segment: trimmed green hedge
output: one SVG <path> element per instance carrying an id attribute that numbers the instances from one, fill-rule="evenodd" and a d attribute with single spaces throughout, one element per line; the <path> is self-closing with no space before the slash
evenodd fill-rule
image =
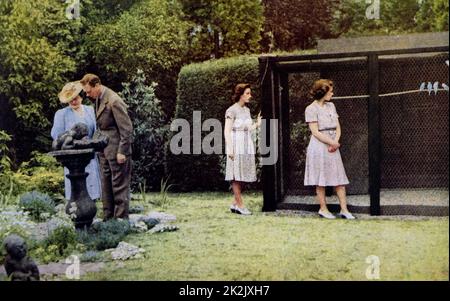
<path id="1" fill-rule="evenodd" d="M 249 106 L 254 119 L 260 110 L 260 100 L 259 65 L 257 56 L 241 56 L 188 65 L 182 68 L 179 75 L 177 90 L 177 101 L 175 118 L 182 118 L 188 120 L 191 126 L 191 137 L 190 150 L 193 151 L 192 139 L 193 123 L 193 111 L 201 111 L 202 122 L 212 117 L 221 121 L 223 134 L 225 110 L 233 104 L 231 98 L 235 84 L 246 82 L 252 85 L 253 98 Z M 216 190 L 225 190 L 230 186 L 224 179 L 224 174 L 221 170 L 224 166 L 225 155 L 192 155 L 173 155 L 167 146 L 168 159 L 166 169 L 170 177 L 170 183 L 175 184 L 174 189 L 181 191 Z M 222 133 L 222 153 L 225 153 L 225 143 Z M 202 139 L 211 132 L 202 132 Z M 172 131 L 172 136 L 178 133 Z"/>

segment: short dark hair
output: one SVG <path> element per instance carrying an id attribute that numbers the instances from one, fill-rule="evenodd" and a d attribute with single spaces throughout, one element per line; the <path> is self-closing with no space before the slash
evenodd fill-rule
<path id="1" fill-rule="evenodd" d="M 84 86 L 88 84 L 92 87 L 94 87 L 98 84 L 101 84 L 101 80 L 100 79 L 97 75 L 93 74 L 86 74 L 80 81 L 80 83 Z"/>
<path id="2" fill-rule="evenodd" d="M 233 102 L 235 102 L 239 101 L 241 96 L 244 94 L 245 90 L 251 88 L 251 85 L 246 83 L 240 83 L 235 86 L 234 93 L 232 97 Z"/>
<path id="3" fill-rule="evenodd" d="M 320 79 L 316 81 L 315 81 L 310 91 L 309 92 L 310 95 L 313 100 L 319 100 L 323 98 L 332 88 L 333 90 L 333 83 L 331 80 L 325 79 Z"/>

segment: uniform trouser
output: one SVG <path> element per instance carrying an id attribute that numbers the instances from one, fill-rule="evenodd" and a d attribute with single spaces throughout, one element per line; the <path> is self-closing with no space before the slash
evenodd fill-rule
<path id="1" fill-rule="evenodd" d="M 103 154 L 99 154 L 101 173 L 102 197 L 104 220 L 107 220 L 113 218 L 117 218 L 128 219 L 129 214 L 130 192 L 130 186 L 132 166 L 132 160 L 129 156 L 124 164 L 118 164 L 116 160 L 107 160 Z"/>

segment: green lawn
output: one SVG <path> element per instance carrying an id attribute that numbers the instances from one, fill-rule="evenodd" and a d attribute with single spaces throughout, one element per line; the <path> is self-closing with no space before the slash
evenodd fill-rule
<path id="1" fill-rule="evenodd" d="M 228 208 L 232 195 L 227 193 L 193 193 L 191 194 L 169 194 L 172 204 L 163 211 L 177 216 L 176 224 L 180 227 L 180 231 L 157 234 L 136 234 L 128 237 L 127 241 L 147 249 L 144 259 L 128 261 L 119 269 L 116 263 L 108 263 L 106 269 L 99 273 L 85 275 L 81 280 L 262 280 L 367 280 L 365 275 L 369 265 L 365 262 L 368 256 L 375 255 L 380 258 L 380 280 L 449 280 L 449 218 L 432 218 L 416 220 L 369 219 L 365 218 L 354 221 L 338 220 L 325 220 L 314 217 L 304 217 L 287 213 L 261 213 L 262 197 L 261 193 L 248 193 L 244 195 L 244 200 L 255 213 L 251 216 L 243 216 L 229 213 Z M 149 210 L 158 210 L 149 206 Z"/>

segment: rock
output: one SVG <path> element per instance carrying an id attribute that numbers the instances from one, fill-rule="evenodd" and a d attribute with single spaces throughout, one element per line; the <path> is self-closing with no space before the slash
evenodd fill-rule
<path id="1" fill-rule="evenodd" d="M 109 251 L 111 252 L 111 256 L 113 260 L 126 260 L 131 258 L 135 258 L 135 256 L 145 252 L 145 250 L 136 246 L 129 244 L 125 242 L 120 242 L 117 248 L 110 250 L 106 250 L 107 252 Z"/>
<path id="2" fill-rule="evenodd" d="M 131 214 L 129 217 L 129 222 L 132 229 L 137 231 L 138 233 L 142 233 L 147 231 L 149 229 L 144 221 L 146 217 L 144 215 L 138 214 Z"/>
<path id="3" fill-rule="evenodd" d="M 145 209 L 143 205 L 134 205 L 129 208 L 129 213 L 132 214 L 139 214 L 143 213 Z"/>
<path id="4" fill-rule="evenodd" d="M 147 217 L 143 219 L 143 222 L 147 225 L 148 229 L 150 229 L 154 227 L 155 226 L 160 223 L 159 220 L 152 218 Z"/>
<path id="5" fill-rule="evenodd" d="M 141 221 L 145 218 L 145 215 L 139 214 L 130 214 L 129 217 L 129 221 L 131 226 L 134 226 L 132 225 L 136 224 Z"/>
<path id="6" fill-rule="evenodd" d="M 137 222 L 136 224 L 132 225 L 132 228 L 136 230 L 138 233 L 142 233 L 148 231 L 148 228 L 145 222 L 141 221 Z"/>
<path id="7" fill-rule="evenodd" d="M 130 214 L 129 219 L 131 227 L 139 232 L 144 232 L 154 227 L 159 224 L 166 224 L 176 220 L 176 216 L 160 212 L 152 212 L 147 215 L 137 214 Z M 164 227 L 164 231 L 174 231 L 176 230 L 171 230 L 167 227 Z M 143 229 L 145 225 L 145 230 Z"/>
<path id="8" fill-rule="evenodd" d="M 171 222 L 176 220 L 176 216 L 160 212 L 151 212 L 145 217 L 149 219 L 151 219 L 150 218 L 158 220 L 159 222 L 164 224 L 165 223 Z"/>
<path id="9" fill-rule="evenodd" d="M 179 228 L 177 226 L 173 225 L 162 224 L 158 224 L 150 230 L 147 232 L 152 234 L 157 233 L 170 232 L 177 231 Z"/>

